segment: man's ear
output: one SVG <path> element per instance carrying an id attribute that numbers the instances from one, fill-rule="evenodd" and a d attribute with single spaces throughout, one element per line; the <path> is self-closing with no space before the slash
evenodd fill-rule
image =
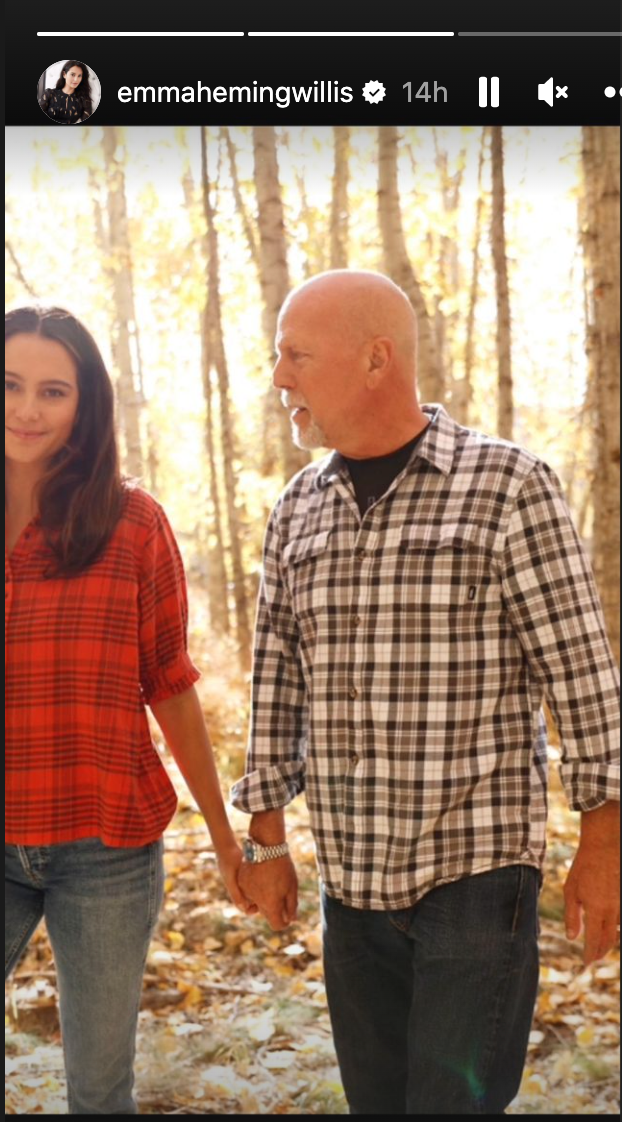
<path id="1" fill-rule="evenodd" d="M 391 361 L 393 350 L 393 346 L 390 339 L 383 337 L 376 337 L 371 342 L 368 354 L 368 363 L 367 384 L 368 388 L 373 389 L 377 388 L 387 374 Z"/>

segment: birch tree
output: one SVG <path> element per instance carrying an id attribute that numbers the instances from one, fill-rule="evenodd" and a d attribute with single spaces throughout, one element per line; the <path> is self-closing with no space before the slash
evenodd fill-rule
<path id="1" fill-rule="evenodd" d="M 224 141 L 229 162 L 233 193 L 236 209 L 241 220 L 249 255 L 257 271 L 258 279 L 260 279 L 260 260 L 256 234 L 248 209 L 243 197 L 238 170 L 236 149 L 228 128 L 224 127 L 220 130 L 221 137 Z"/>
<path id="2" fill-rule="evenodd" d="M 408 254 L 402 221 L 398 181 L 398 134 L 395 126 L 382 126 L 379 130 L 378 216 L 383 245 L 385 266 L 387 273 L 395 283 L 401 287 L 410 300 L 418 321 L 418 383 L 421 401 L 442 402 L 445 394 L 444 379 L 441 361 L 436 344 L 433 322 L 428 312 L 424 296 Z"/>
<path id="3" fill-rule="evenodd" d="M 478 159 L 476 211 L 472 253 L 472 261 L 465 338 L 463 390 L 463 411 L 465 419 L 463 423 L 467 423 L 470 404 L 473 396 L 473 374 L 475 350 L 475 323 L 476 309 L 479 291 L 480 253 L 480 246 L 484 206 L 483 181 L 483 171 L 486 141 L 486 129 L 483 127 Z"/>
<path id="4" fill-rule="evenodd" d="M 583 130 L 584 209 L 585 221 L 583 235 L 587 296 L 587 349 L 590 371 L 595 437 L 595 468 L 593 482 L 594 536 L 594 564 L 610 639 L 619 659 L 620 651 L 619 612 L 620 574 L 620 267 L 619 251 L 620 233 L 620 132 L 616 127 L 586 126 Z"/>
<path id="5" fill-rule="evenodd" d="M 349 223 L 348 194 L 350 129 L 346 126 L 335 126 L 333 130 L 334 140 L 334 164 L 332 182 L 331 215 L 330 224 L 330 269 L 345 269 L 348 264 L 348 243 Z"/>
<path id="6" fill-rule="evenodd" d="M 433 129 L 436 167 L 439 176 L 443 209 L 443 232 L 440 239 L 439 268 L 439 294 L 436 298 L 435 316 L 437 345 L 446 381 L 446 392 L 450 394 L 452 416 L 461 423 L 466 424 L 467 420 L 466 409 L 468 400 L 463 378 L 456 378 L 454 371 L 454 361 L 459 319 L 458 303 L 461 284 L 460 258 L 457 223 L 461 188 L 466 160 L 466 152 L 464 148 L 460 151 L 455 171 L 451 172 L 448 152 L 441 147 L 437 131 Z M 445 304 L 445 309 L 440 308 L 441 303 Z"/>
<path id="7" fill-rule="evenodd" d="M 500 437 L 511 440 L 513 432 L 513 392 L 511 358 L 511 326 L 505 228 L 505 201 L 502 126 L 492 126 L 491 130 L 492 204 L 491 239 L 495 278 L 497 310 L 496 335 L 498 370 L 498 415 L 497 432 Z"/>
<path id="8" fill-rule="evenodd" d="M 113 359 L 118 373 L 117 390 L 122 431 L 125 438 L 126 468 L 132 476 L 143 477 L 145 465 L 141 434 L 141 413 L 144 401 L 139 375 L 136 324 L 132 278 L 132 262 L 128 224 L 122 147 L 119 131 L 116 127 L 103 127 L 103 146 L 106 174 L 109 255 L 108 268 L 111 277 L 114 311 L 112 327 L 112 347 Z"/>
<path id="9" fill-rule="evenodd" d="M 225 542 L 216 451 L 217 441 L 214 402 L 214 388 L 212 382 L 212 361 L 210 341 L 209 295 L 201 319 L 201 359 L 203 388 L 206 407 L 205 430 L 205 442 L 208 465 L 209 492 L 211 505 L 209 542 L 207 554 L 208 570 L 207 588 L 211 623 L 218 632 L 230 634 L 230 617 L 228 599 L 228 582 L 225 555 Z"/>
<path id="10" fill-rule="evenodd" d="M 213 369 L 210 351 L 209 296 L 206 285 L 204 305 L 199 317 L 201 344 L 201 372 L 205 410 L 205 444 L 208 472 L 209 509 L 207 517 L 207 590 L 211 627 L 222 634 L 230 634 L 230 615 L 228 599 L 228 580 L 226 564 L 226 549 L 224 521 L 222 510 L 220 477 L 217 468 L 217 422 L 214 402 Z M 193 235 L 193 244 L 203 263 L 204 273 L 208 275 L 209 250 L 207 230 L 204 223 L 205 211 L 201 189 L 201 206 L 197 209 L 197 196 L 189 159 L 186 159 L 182 180 L 182 188 L 190 225 Z"/>
<path id="11" fill-rule="evenodd" d="M 251 640 L 246 585 L 242 557 L 242 525 L 236 500 L 235 447 L 232 414 L 229 397 L 229 375 L 224 343 L 219 285 L 219 248 L 208 166 L 208 150 L 206 130 L 201 128 L 202 186 L 203 203 L 207 233 L 208 264 L 207 287 L 207 306 L 205 327 L 208 367 L 216 371 L 219 391 L 221 438 L 226 507 L 232 575 L 236 635 L 240 662 L 245 670 L 250 664 Z"/>
<path id="12" fill-rule="evenodd" d="M 253 128 L 254 172 L 257 196 L 259 240 L 260 282 L 263 305 L 262 322 L 272 367 L 276 359 L 274 342 L 279 311 L 290 289 L 283 207 L 278 170 L 275 130 L 273 126 L 258 126 Z M 293 444 L 288 416 L 282 407 L 275 390 L 271 387 L 266 404 L 266 436 L 268 440 L 278 434 L 285 479 L 287 480 L 309 461 L 309 456 Z"/>

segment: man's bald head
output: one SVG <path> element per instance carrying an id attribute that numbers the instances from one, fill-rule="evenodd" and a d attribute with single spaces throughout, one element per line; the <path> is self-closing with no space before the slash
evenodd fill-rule
<path id="1" fill-rule="evenodd" d="M 310 279 L 290 294 L 281 309 L 276 338 L 277 359 L 273 373 L 273 383 L 280 391 L 283 405 L 289 409 L 295 441 L 303 448 L 330 447 L 358 459 L 387 453 L 407 443 L 427 423 L 416 397 L 416 319 L 407 297 L 390 279 L 374 272 L 333 270 Z"/>
<path id="2" fill-rule="evenodd" d="M 413 377 L 416 363 L 417 327 L 414 311 L 405 293 L 387 277 L 371 271 L 331 270 L 313 277 L 292 291 L 282 307 L 281 317 L 290 309 L 304 307 L 311 312 L 326 313 L 328 323 L 356 348 L 376 337 L 390 338 L 394 343 L 398 365 L 405 368 L 405 372 Z"/>

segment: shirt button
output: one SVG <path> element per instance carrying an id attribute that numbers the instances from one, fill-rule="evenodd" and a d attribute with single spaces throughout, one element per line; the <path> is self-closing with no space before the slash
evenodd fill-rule
<path id="1" fill-rule="evenodd" d="M 351 620 L 352 624 L 352 626 L 356 628 L 360 625 L 361 621 L 361 617 L 358 615 L 353 615 Z"/>
<path id="2" fill-rule="evenodd" d="M 359 756 L 356 754 L 351 754 L 350 758 L 350 762 L 356 765 L 359 761 Z"/>
<path id="3" fill-rule="evenodd" d="M 355 699 L 358 697 L 359 693 L 358 689 L 354 686 L 352 686 L 349 690 L 349 695 L 351 699 Z"/>
<path id="4" fill-rule="evenodd" d="M 359 559 L 363 559 L 366 555 L 366 553 L 364 549 L 360 548 L 355 551 L 355 556 Z"/>

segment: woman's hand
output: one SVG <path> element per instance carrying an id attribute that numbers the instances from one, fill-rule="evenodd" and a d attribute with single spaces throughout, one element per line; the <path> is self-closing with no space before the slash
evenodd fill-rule
<path id="1" fill-rule="evenodd" d="M 238 884 L 238 873 L 242 860 L 242 851 L 232 831 L 224 804 L 212 749 L 200 702 L 195 687 L 167 699 L 151 704 L 151 708 L 187 784 L 203 815 L 215 849 L 221 874 L 230 897 L 236 906 L 247 915 L 255 915 L 259 909 L 244 893 Z"/>
<path id="2" fill-rule="evenodd" d="M 232 902 L 244 913 L 248 915 L 256 915 L 260 909 L 244 893 L 240 887 L 238 879 L 240 867 L 242 862 L 242 849 L 235 839 L 225 848 L 221 847 L 217 853 L 219 870 Z"/>

